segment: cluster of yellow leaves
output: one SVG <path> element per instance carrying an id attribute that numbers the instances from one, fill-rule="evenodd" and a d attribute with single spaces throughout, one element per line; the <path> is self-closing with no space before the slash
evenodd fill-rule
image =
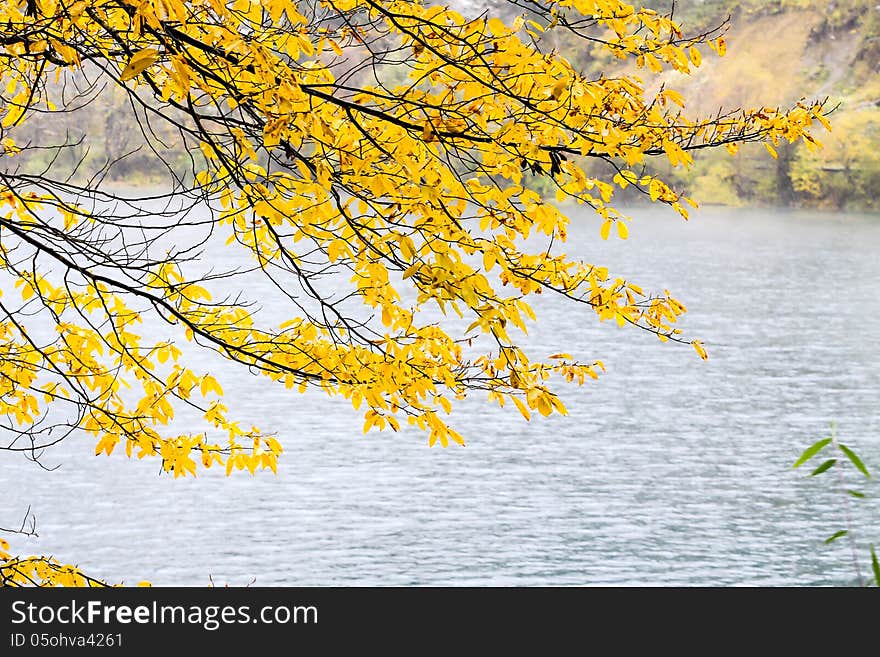
<path id="1" fill-rule="evenodd" d="M 32 556 L 24 557 L 16 556 L 10 553 L 10 544 L 4 539 L 0 538 L 0 587 L 105 587 L 109 585 L 105 582 L 91 577 L 82 572 L 77 566 L 61 563 L 53 558 L 44 556 Z M 137 586 L 142 587 L 152 586 L 148 581 L 140 581 Z"/>
<path id="2" fill-rule="evenodd" d="M 520 348 L 509 327 L 525 332 L 534 315 L 525 297 L 545 291 L 565 295 L 591 309 L 600 320 L 640 326 L 664 339 L 682 340 L 674 325 L 686 308 L 669 293 L 651 294 L 599 266 L 573 260 L 544 248 L 529 253 L 523 241 L 537 234 L 564 243 L 569 219 L 559 207 L 524 186 L 526 170 L 552 177 L 559 201 L 570 199 L 595 209 L 600 237 L 628 237 L 627 218 L 609 205 L 616 191 L 632 185 L 687 217 L 688 198 L 641 169 L 651 156 L 666 156 L 673 165 L 690 166 L 694 147 L 734 145 L 744 140 L 813 140 L 808 129 L 823 118 L 821 105 L 799 105 L 788 112 L 765 108 L 705 119 L 684 116 L 684 98 L 669 88 L 650 96 L 638 77 L 586 79 L 561 55 L 538 51 L 531 41 L 569 14 L 596 22 L 610 51 L 656 73 L 667 67 L 685 73 L 700 65 L 705 39 L 686 39 L 673 19 L 614 0 L 564 0 L 546 3 L 548 21 L 468 19 L 447 7 L 392 0 L 322 2 L 327 9 L 364 17 L 408 56 L 409 78 L 404 84 L 378 83 L 342 89 L 330 64 L 338 58 L 367 58 L 363 33 L 343 20 L 338 28 L 310 26 L 295 4 L 278 0 L 36 1 L 37 16 L 25 16 L 23 0 L 0 7 L 0 28 L 6 56 L 0 68 L 13 96 L 2 112 L 4 127 L 21 121 L 34 88 L 29 82 L 39 67 L 78 67 L 85 57 L 102 60 L 120 84 L 146 86 L 158 98 L 211 121 L 211 131 L 200 126 L 205 167 L 195 181 L 223 205 L 219 221 L 229 233 L 229 244 L 246 248 L 262 269 L 296 274 L 317 262 L 350 275 L 351 288 L 372 315 L 369 333 L 359 334 L 347 322 L 295 317 L 277 327 L 260 326 L 244 306 L 211 304 L 209 296 L 172 265 L 152 273 L 140 293 L 160 302 L 170 320 L 183 325 L 189 337 L 222 346 L 227 355 L 294 389 L 316 386 L 365 406 L 365 429 L 400 428 L 399 416 L 428 433 L 430 444 L 464 441 L 440 416 L 470 391 L 479 390 L 500 406 L 510 399 L 524 417 L 566 412 L 546 380 L 553 374 L 578 384 L 596 377 L 602 362 L 583 362 L 566 354 L 535 361 Z M 203 417 L 230 440 L 222 446 L 202 434 L 163 436 L 155 429 L 172 421 L 175 404 L 221 392 L 215 381 L 177 364 L 173 344 L 145 346 L 133 327 L 141 318 L 124 304 L 122 291 L 91 286 L 73 296 L 39 278 L 24 278 L 21 295 L 37 295 L 44 303 L 105 313 L 114 330 L 104 334 L 62 321 L 54 347 L 36 351 L 8 324 L 5 348 L 13 359 L 4 372 L 12 387 L 3 397 L 6 410 L 31 423 L 43 407 L 33 391 L 38 373 L 58 368 L 90 391 L 92 400 L 80 426 L 98 437 L 98 452 L 110 453 L 123 440 L 128 454 L 158 455 L 175 477 L 221 461 L 229 469 L 273 468 L 281 447 L 272 439 L 238 429 L 219 400 L 210 401 Z M 451 335 L 425 313 L 430 306 L 470 320 L 463 335 Z M 577 158 L 599 158 L 615 164 L 609 181 L 589 176 Z M 125 404 L 118 391 L 124 375 L 144 393 L 133 407 Z M 45 400 L 70 400 L 71 393 L 61 385 L 44 390 Z M 201 108 L 222 108 L 236 118 L 225 123 Z M 463 343 L 484 345 L 481 356 L 467 358 Z M 723 56 L 726 43 L 718 38 L 707 45 Z M 175 365 L 161 377 L 156 368 L 170 359 Z M 266 154 L 286 164 L 269 170 Z M 415 297 L 403 304 L 405 286 Z"/>
<path id="3" fill-rule="evenodd" d="M 51 558 L 38 556 L 22 557 L 13 556 L 9 551 L 11 545 L 4 539 L 0 539 L 0 587 L 28 587 L 32 586 L 47 587 L 53 587 L 57 586 L 70 587 L 106 586 L 101 582 L 88 577 L 74 566 L 61 564 Z"/>
<path id="4" fill-rule="evenodd" d="M 245 430 L 227 417 L 221 386 L 211 374 L 198 374 L 178 363 L 182 351 L 170 341 L 147 344 L 136 328 L 142 321 L 141 313 L 131 309 L 120 294 L 112 292 L 104 282 L 92 282 L 79 286 L 56 284 L 38 273 L 17 271 L 14 285 L 24 305 L 17 319 L 3 306 L 8 319 L 0 324 L 0 413 L 25 433 L 50 413 L 52 405 L 79 409 L 76 426 L 97 438 L 95 454 L 111 454 L 122 441 L 126 455 L 161 457 L 164 470 L 176 477 L 196 473 L 197 460 L 206 468 L 218 463 L 228 471 L 266 469 L 275 471 L 282 448 L 274 437 L 262 435 L 257 429 Z M 172 422 L 178 402 L 199 408 L 207 425 L 225 437 L 223 444 L 209 439 L 207 432 L 183 435 L 162 433 Z M 52 199 L 33 196 L 24 199 L 9 192 L 0 195 L 10 209 L 0 212 L 7 220 L 14 216 L 20 226 Z M 36 332 L 28 330 L 25 316 L 30 308 L 43 308 L 51 313 L 56 336 L 37 343 Z M 194 285 L 180 285 L 170 298 L 204 297 L 207 293 Z M 82 210 L 66 205 L 63 222 L 70 225 Z M 0 271 L 13 269 L 0 251 Z M 167 267 L 156 276 L 168 275 Z"/>

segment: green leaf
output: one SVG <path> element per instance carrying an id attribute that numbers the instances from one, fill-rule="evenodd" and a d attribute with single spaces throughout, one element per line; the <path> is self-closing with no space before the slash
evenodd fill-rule
<path id="1" fill-rule="evenodd" d="M 865 494 L 855 490 L 848 490 L 847 492 L 852 496 L 860 499 L 865 498 Z"/>
<path id="2" fill-rule="evenodd" d="M 872 568 L 875 579 L 875 584 L 880 588 L 880 563 L 878 560 L 873 543 L 871 546 Z"/>
<path id="3" fill-rule="evenodd" d="M 837 461 L 837 459 L 828 459 L 819 466 L 812 472 L 810 476 L 815 476 L 824 472 L 831 468 Z"/>
<path id="4" fill-rule="evenodd" d="M 848 530 L 839 530 L 829 537 L 824 541 L 825 544 L 829 544 L 842 537 L 848 535 Z"/>
<path id="5" fill-rule="evenodd" d="M 805 450 L 794 464 L 792 467 L 797 468 L 813 457 L 826 446 L 831 443 L 831 438 L 826 438 L 816 442 Z"/>
<path id="6" fill-rule="evenodd" d="M 872 478 L 866 467 L 859 457 L 849 448 L 845 444 L 839 444 L 840 449 L 855 466 L 858 469 L 868 478 Z"/>

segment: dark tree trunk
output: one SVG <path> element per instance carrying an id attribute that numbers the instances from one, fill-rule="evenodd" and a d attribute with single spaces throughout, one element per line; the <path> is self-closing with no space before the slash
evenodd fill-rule
<path id="1" fill-rule="evenodd" d="M 791 178 L 791 168 L 793 161 L 795 149 L 794 145 L 786 141 L 781 141 L 777 148 L 776 173 L 776 190 L 778 202 L 784 206 L 789 206 L 793 204 L 795 195 Z"/>

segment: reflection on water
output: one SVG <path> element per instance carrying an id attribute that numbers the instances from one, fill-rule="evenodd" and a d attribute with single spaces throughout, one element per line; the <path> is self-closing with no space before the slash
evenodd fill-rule
<path id="1" fill-rule="evenodd" d="M 572 227 L 569 250 L 652 289 L 668 288 L 687 304 L 686 332 L 703 339 L 712 357 L 703 364 L 689 346 L 662 345 L 648 334 L 601 325 L 544 295 L 535 305 L 545 316 L 530 332 L 530 343 L 539 351 L 566 351 L 605 361 L 609 374 L 581 389 L 565 390 L 570 416 L 522 422 L 516 411 L 502 412 L 473 399 L 459 407 L 457 427 L 469 440 L 467 448 L 429 449 L 418 433 L 361 435 L 362 418 L 341 400 L 288 394 L 260 379 L 228 375 L 220 377 L 231 405 L 248 421 L 278 432 L 287 448 L 278 475 L 224 477 L 212 472 L 190 481 L 157 476 L 157 463 L 95 458 L 90 440 L 70 440 L 46 458 L 63 466 L 48 473 L 17 457 L 0 453 L 4 514 L 33 505 L 41 538 L 18 544 L 24 551 L 53 554 L 111 580 L 151 580 L 158 585 L 216 583 L 275 585 L 730 585 L 852 584 L 854 576 L 844 541 L 825 547 L 820 540 L 842 526 L 843 513 L 829 478 L 812 480 L 789 467 L 801 449 L 824 434 L 829 420 L 836 419 L 842 436 L 880 470 L 880 419 L 876 413 L 880 379 L 880 298 L 875 287 L 880 271 L 880 221 L 878 217 L 704 210 L 687 223 L 655 210 L 638 210 L 628 243 L 599 241 L 597 222 L 586 216 Z M 880 503 L 871 498 L 855 504 L 860 543 L 880 542 Z M 219 371 L 213 359 L 193 369 Z"/>

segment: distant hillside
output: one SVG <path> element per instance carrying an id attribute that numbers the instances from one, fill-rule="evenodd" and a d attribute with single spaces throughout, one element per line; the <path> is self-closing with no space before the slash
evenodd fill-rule
<path id="1" fill-rule="evenodd" d="M 668 80 L 689 98 L 691 110 L 711 111 L 721 106 L 789 105 L 802 98 L 831 98 L 830 106 L 839 105 L 832 116 L 833 132 L 816 134 L 826 148 L 813 153 L 803 145 L 782 148 L 777 162 L 768 159 L 762 149 L 744 149 L 735 159 L 716 154 L 704 159 L 690 175 L 675 175 L 699 197 L 735 204 L 750 203 L 880 209 L 880 4 L 875 0 L 841 0 L 833 3 L 814 0 L 778 0 L 774 2 L 716 0 L 676 2 L 684 26 L 699 31 L 731 15 L 726 58 L 707 57 L 699 72 L 690 79 Z"/>
<path id="2" fill-rule="evenodd" d="M 701 156 L 690 173 L 659 164 L 666 177 L 706 202 L 740 205 L 749 204 L 880 209 L 880 0 L 675 0 L 675 16 L 687 34 L 697 34 L 722 24 L 729 17 L 727 55 L 722 59 L 707 54 L 700 69 L 693 76 L 667 75 L 662 81 L 684 94 L 691 114 L 711 113 L 723 107 L 791 105 L 801 99 L 830 98 L 830 106 L 840 105 L 831 117 L 833 132 L 829 134 L 820 129 L 815 135 L 826 147 L 815 154 L 802 145 L 780 147 L 778 161 L 773 161 L 762 147 L 743 148 L 735 158 L 720 152 Z M 582 43 L 555 33 L 548 38 L 583 71 L 610 74 L 621 71 L 619 62 L 600 49 L 585 48 Z M 507 19 L 522 13 L 522 7 L 500 0 L 461 0 L 455 3 L 473 16 L 484 10 Z M 642 4 L 664 13 L 670 11 L 672 0 L 649 0 Z"/>
<path id="3" fill-rule="evenodd" d="M 723 106 L 789 105 L 804 97 L 808 99 L 830 97 L 831 105 L 840 104 L 832 117 L 833 133 L 816 132 L 826 148 L 814 154 L 802 145 L 778 148 L 779 160 L 773 161 L 763 148 L 743 148 L 735 158 L 723 151 L 700 156 L 693 170 L 686 172 L 659 161 L 657 166 L 667 179 L 703 202 L 880 209 L 880 0 L 675 0 L 675 15 L 687 33 L 697 34 L 723 23 L 729 15 L 728 54 L 721 60 L 708 52 L 695 76 L 666 75 L 662 82 L 684 94 L 691 114 L 710 113 Z M 148 140 L 131 120 L 129 100 L 118 90 L 87 92 L 93 98 L 80 111 L 27 122 L 15 137 L 20 142 L 70 144 L 68 148 L 39 150 L 19 159 L 36 169 L 48 166 L 75 175 L 106 162 L 115 162 L 107 174 L 108 179 L 147 184 L 161 175 L 148 142 L 154 141 L 177 171 L 195 166 L 172 125 L 156 125 Z M 619 74 L 621 63 L 603 49 L 587 47 L 556 29 L 546 37 L 582 70 L 595 74 Z M 510 20 L 523 12 L 527 2 L 516 4 L 502 0 L 449 0 L 460 10 L 474 17 L 482 12 Z M 646 0 L 648 6 L 667 13 L 672 0 Z M 88 90 L 89 85 L 82 79 L 76 84 Z"/>

